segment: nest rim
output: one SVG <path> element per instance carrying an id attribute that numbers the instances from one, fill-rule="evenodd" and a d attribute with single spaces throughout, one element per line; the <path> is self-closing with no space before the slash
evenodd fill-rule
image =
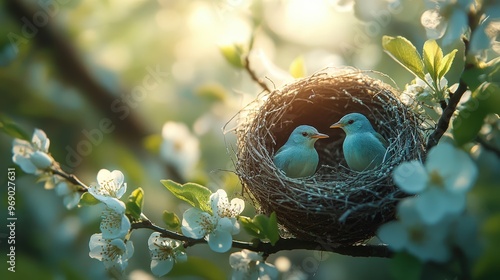
<path id="1" fill-rule="evenodd" d="M 283 228 L 282 236 L 293 236 L 308 240 L 327 240 L 331 243 L 344 245 L 362 242 L 374 236 L 378 226 L 394 219 L 396 203 L 406 195 L 393 184 L 391 174 L 393 169 L 403 161 L 423 158 L 426 151 L 419 117 L 398 99 L 397 90 L 377 79 L 367 76 L 374 71 L 349 70 L 334 73 L 320 72 L 292 83 L 268 93 L 263 93 L 248 107 L 238 114 L 240 118 L 236 131 L 238 149 L 236 153 L 236 172 L 244 188 L 244 195 L 248 196 L 262 213 L 276 212 L 280 224 Z M 379 168 L 359 172 L 348 169 L 342 154 L 343 133 L 338 130 L 326 130 L 326 126 L 338 121 L 343 115 L 361 109 L 378 132 L 382 134 L 390 143 L 388 150 L 392 155 Z M 319 131 L 330 135 L 330 141 L 321 140 L 315 145 L 321 159 L 317 171 L 313 176 L 304 178 L 288 178 L 274 164 L 272 158 L 277 149 L 283 145 L 293 128 L 301 124 L 308 124 L 316 127 Z M 325 112 L 325 117 L 319 120 L 313 115 Z M 345 111 L 336 112 L 327 106 L 332 106 Z"/>

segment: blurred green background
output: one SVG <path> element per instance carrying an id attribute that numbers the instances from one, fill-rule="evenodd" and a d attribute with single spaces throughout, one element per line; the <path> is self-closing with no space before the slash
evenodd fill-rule
<path id="1" fill-rule="evenodd" d="M 160 225 L 162 210 L 169 210 L 181 215 L 187 205 L 176 200 L 160 183 L 159 179 L 171 179 L 181 182 L 193 181 L 207 185 L 212 191 L 223 187 L 231 197 L 239 194 L 240 186 L 233 165 L 235 138 L 231 132 L 224 134 L 222 128 L 236 113 L 255 98 L 261 90 L 245 71 L 232 67 L 222 56 L 219 47 L 235 43 L 247 45 L 253 35 L 254 45 L 250 57 L 252 69 L 272 87 L 278 87 L 289 81 L 288 68 L 297 57 L 303 57 L 307 75 L 328 67 L 353 67 L 380 71 L 390 76 L 401 89 L 414 78 L 383 52 L 381 42 L 382 35 L 405 36 L 420 49 L 427 37 L 419 19 L 426 7 L 422 1 L 367 1 L 353 7 L 351 1 L 301 0 L 279 1 L 215 0 L 198 1 L 95 0 L 0 1 L 0 115 L 17 123 L 30 135 L 35 127 L 44 130 L 51 141 L 50 152 L 66 171 L 74 173 L 86 183 L 95 182 L 98 169 L 119 169 L 124 173 L 128 187 L 127 194 L 140 185 L 145 191 L 145 214 Z M 6 228 L 2 226 L 0 238 L 2 249 L 2 279 L 94 279 L 107 278 L 102 263 L 88 256 L 88 242 L 91 235 L 99 231 L 100 207 L 85 207 L 67 211 L 59 197 L 35 182 L 35 176 L 26 176 L 17 168 L 16 218 L 16 273 L 7 273 L 5 267 Z M 273 255 L 268 261 L 278 260 L 285 279 L 387 279 L 389 275 L 388 260 L 372 258 L 352 258 L 333 254 L 297 250 Z M 131 279 L 152 279 L 147 241 L 150 230 L 138 230 L 133 233 L 135 252 L 127 271 Z M 167 159 L 159 151 L 162 129 L 165 122 L 183 123 L 190 131 L 186 136 L 181 128 L 177 133 L 182 137 L 174 141 L 175 159 Z M 219 270 L 230 276 L 229 255 L 213 253 L 203 244 L 187 249 L 189 256 L 203 257 L 213 263 L 206 270 Z M 14 166 L 11 160 L 12 138 L 0 133 L 0 171 Z M 84 141 L 89 141 L 88 134 L 98 138 L 100 132 L 103 138 L 77 159 L 69 155 Z M 109 133 L 98 130 L 103 119 L 110 119 L 115 129 Z M 447 77 L 451 84 L 456 83 L 459 72 L 452 70 Z M 6 221 L 6 200 L 2 199 L 1 220 Z M 254 211 L 248 202 L 244 214 L 252 215 Z M 204 279 L 188 275 L 177 279 Z M 459 45 L 444 46 L 445 53 Z M 193 145 L 185 146 L 191 136 Z M 0 181 L 6 187 L 6 175 Z M 236 238 L 247 238 L 243 233 Z M 232 121 L 227 128 L 235 127 Z"/>

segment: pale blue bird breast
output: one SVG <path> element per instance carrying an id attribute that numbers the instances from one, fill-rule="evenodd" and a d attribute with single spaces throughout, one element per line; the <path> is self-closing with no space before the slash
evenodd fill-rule
<path id="1" fill-rule="evenodd" d="M 344 156 L 349 167 L 354 170 L 359 171 L 373 169 L 380 165 L 383 161 L 386 153 L 386 149 L 375 135 L 371 132 L 364 132 L 362 133 L 356 133 L 345 138 L 343 145 Z"/>

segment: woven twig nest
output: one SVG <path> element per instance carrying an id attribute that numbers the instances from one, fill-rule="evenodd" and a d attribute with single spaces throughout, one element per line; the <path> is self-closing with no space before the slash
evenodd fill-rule
<path id="1" fill-rule="evenodd" d="M 404 161 L 422 158 L 424 151 L 423 139 L 418 119 L 398 98 L 394 89 L 380 81 L 372 78 L 359 71 L 350 71 L 340 74 L 320 73 L 297 81 L 282 88 L 261 96 L 239 114 L 239 123 L 236 130 L 238 143 L 236 172 L 243 184 L 244 193 L 248 193 L 262 213 L 276 212 L 280 224 L 286 232 L 302 239 L 328 242 L 332 244 L 345 245 L 361 242 L 373 237 L 378 227 L 382 224 L 394 219 L 396 203 L 405 196 L 393 183 L 391 175 L 393 168 Z M 380 167 L 371 171 L 356 172 L 349 169 L 343 156 L 342 145 L 345 135 L 341 129 L 332 129 L 328 127 L 347 113 L 358 112 L 364 114 L 370 121 L 376 130 L 390 142 L 389 151 L 392 156 Z M 302 124 L 312 125 L 321 132 L 328 134 L 331 138 L 318 140 L 315 145 L 320 157 L 319 167 L 315 175 L 308 178 L 294 179 L 286 177 L 274 164 L 272 159 L 275 152 L 284 144 L 295 127 Z"/>

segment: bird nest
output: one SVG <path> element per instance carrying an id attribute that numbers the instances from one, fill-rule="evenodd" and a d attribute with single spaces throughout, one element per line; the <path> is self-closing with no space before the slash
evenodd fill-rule
<path id="1" fill-rule="evenodd" d="M 285 233 L 303 239 L 327 242 L 331 244 L 346 245 L 361 242 L 373 237 L 379 226 L 395 218 L 395 207 L 399 200 L 406 196 L 393 183 L 391 174 L 393 169 L 402 162 L 423 157 L 424 149 L 423 139 L 418 117 L 398 99 L 396 90 L 384 83 L 368 76 L 366 72 L 356 71 L 338 74 L 320 73 L 294 82 L 270 93 L 263 94 L 249 106 L 240 112 L 236 129 L 237 141 L 237 151 L 236 172 L 243 184 L 244 194 L 249 195 L 260 212 L 267 213 L 276 212 L 279 222 Z M 358 172 L 348 168 L 342 152 L 342 144 L 346 134 L 340 129 L 330 129 L 329 126 L 337 121 L 343 116 L 352 112 L 363 113 L 370 121 L 376 130 L 390 142 L 388 149 L 391 156 L 379 167 L 373 170 Z M 273 163 L 273 155 L 287 140 L 294 128 L 302 124 L 314 126 L 322 133 L 328 134 L 331 138 L 318 140 L 315 145 L 320 159 L 316 174 L 310 177 L 294 179 L 285 176 Z"/>

